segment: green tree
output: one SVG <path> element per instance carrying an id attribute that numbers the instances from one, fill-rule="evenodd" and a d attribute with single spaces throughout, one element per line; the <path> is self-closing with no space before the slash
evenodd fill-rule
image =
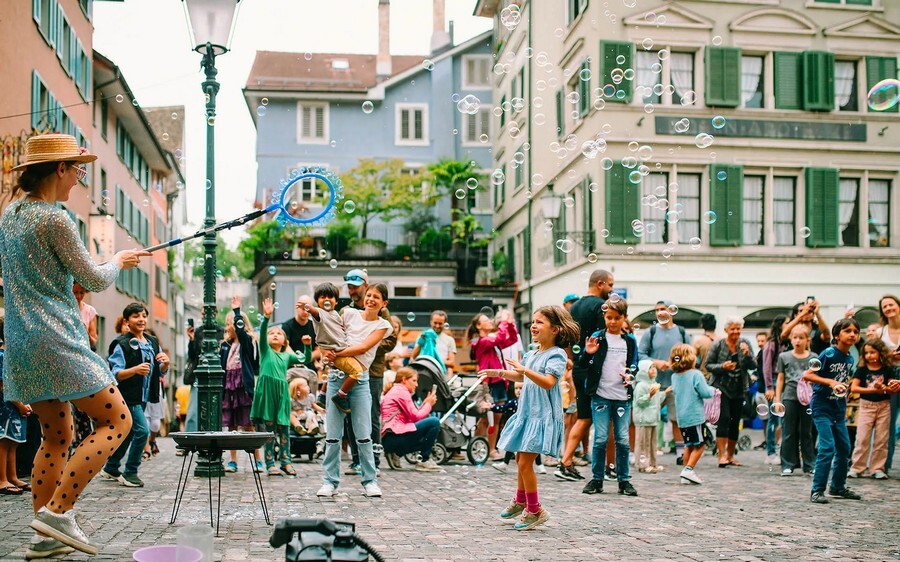
<path id="1" fill-rule="evenodd" d="M 448 196 L 452 195 L 451 204 L 452 209 L 463 208 L 467 211 L 471 206 L 476 192 L 486 189 L 485 185 L 486 175 L 478 171 L 476 163 L 472 160 L 462 160 L 444 159 L 429 166 L 428 170 L 432 179 L 437 187 L 439 196 Z M 461 200 L 454 195 L 461 189 L 467 194 L 465 205 L 461 204 Z M 478 187 L 474 190 L 469 188 L 470 179 L 476 180 Z"/>
<path id="2" fill-rule="evenodd" d="M 421 188 L 424 178 L 420 175 L 413 175 L 403 170 L 403 161 L 399 159 L 376 161 L 372 159 L 361 159 L 358 165 L 341 175 L 341 180 L 344 186 L 346 200 L 355 202 L 354 217 L 361 222 L 360 238 L 365 239 L 368 233 L 367 229 L 370 222 L 377 217 L 389 220 L 408 213 L 418 205 L 432 205 L 437 196 L 424 194 Z"/>
<path id="3" fill-rule="evenodd" d="M 450 228 L 453 242 L 456 248 L 457 259 L 462 248 L 465 266 L 468 271 L 470 258 L 470 250 L 484 248 L 489 245 L 494 236 L 493 234 L 482 235 L 483 231 L 483 227 L 476 217 L 469 213 L 460 209 L 456 209 L 451 212 L 455 220 L 451 223 Z"/>
<path id="4" fill-rule="evenodd" d="M 216 238 L 217 243 L 216 252 L 216 268 L 226 277 L 232 276 L 232 271 L 236 271 L 241 278 L 250 278 L 253 274 L 253 259 L 248 261 L 242 253 L 228 247 L 220 233 L 217 233 Z M 202 240 L 196 239 L 185 242 L 184 257 L 186 264 L 190 267 L 195 278 L 202 278 L 205 258 Z"/>
<path id="5" fill-rule="evenodd" d="M 248 236 L 239 243 L 237 250 L 250 266 L 251 270 L 255 267 L 255 258 L 256 252 L 272 255 L 278 255 L 286 251 L 291 252 L 301 232 L 300 227 L 291 225 L 282 227 L 277 221 L 271 220 L 257 223 L 247 230 Z"/>

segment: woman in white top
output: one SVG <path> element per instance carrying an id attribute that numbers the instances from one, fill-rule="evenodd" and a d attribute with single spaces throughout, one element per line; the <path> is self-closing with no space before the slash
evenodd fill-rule
<path id="1" fill-rule="evenodd" d="M 98 312 L 93 306 L 84 302 L 84 297 L 87 291 L 83 286 L 76 282 L 73 285 L 73 294 L 75 295 L 83 323 L 84 323 L 88 332 L 90 348 L 96 352 L 96 345 L 98 340 L 97 323 Z"/>
<path id="2" fill-rule="evenodd" d="M 884 295 L 879 301 L 879 311 L 881 327 L 877 334 L 892 352 L 892 357 L 896 365 L 900 364 L 900 298 L 893 295 Z M 898 415 L 900 411 L 900 393 L 892 393 L 891 401 L 890 426 L 891 430 L 888 441 L 888 456 L 885 465 L 885 472 L 890 472 L 897 436 L 896 430 Z"/>

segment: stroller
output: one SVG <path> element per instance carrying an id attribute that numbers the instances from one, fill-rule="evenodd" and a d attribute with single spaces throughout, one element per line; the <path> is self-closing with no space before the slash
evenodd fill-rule
<path id="1" fill-rule="evenodd" d="M 306 455 L 310 462 L 324 450 L 324 442 L 325 434 L 322 430 L 318 433 L 302 435 L 298 434 L 292 427 L 290 430 L 290 448 L 292 460 L 299 461 L 299 458 Z M 315 397 L 317 393 L 319 383 L 317 374 L 313 371 L 305 367 L 293 367 L 287 371 L 287 379 L 288 383 L 297 378 L 305 378 L 308 384 L 311 396 Z"/>
<path id="2" fill-rule="evenodd" d="M 474 436 L 474 430 L 466 424 L 465 418 L 471 403 L 469 397 L 483 380 L 480 376 L 472 386 L 451 390 L 450 384 L 445 379 L 444 370 L 436 360 L 428 356 L 420 356 L 408 365 L 418 373 L 418 386 L 413 399 L 420 402 L 435 388 L 437 401 L 431 410 L 440 416 L 441 428 L 440 433 L 432 451 L 432 457 L 436 464 L 446 464 L 453 455 L 465 451 L 470 462 L 476 465 L 482 465 L 488 460 L 489 448 L 486 437 Z M 417 461 L 418 453 L 410 453 L 404 458 L 413 465 Z M 400 469 L 399 465 L 391 467 L 395 469 Z"/>

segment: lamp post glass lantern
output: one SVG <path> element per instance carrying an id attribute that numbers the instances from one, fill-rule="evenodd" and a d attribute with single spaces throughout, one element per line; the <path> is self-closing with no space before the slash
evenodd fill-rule
<path id="1" fill-rule="evenodd" d="M 205 80 L 201 83 L 206 102 L 206 135 L 207 139 L 204 229 L 215 225 L 215 137 L 216 97 L 220 86 L 216 78 L 215 58 L 229 50 L 240 0 L 183 0 L 192 49 L 202 55 L 201 65 L 205 73 Z M 222 404 L 224 385 L 224 370 L 220 367 L 216 339 L 216 245 L 215 232 L 210 231 L 203 237 L 204 258 L 203 342 L 199 364 L 195 369 L 198 388 L 198 430 L 203 431 L 220 431 L 222 427 Z M 224 473 L 220 454 L 204 458 L 198 460 L 195 476 L 218 476 Z"/>
<path id="2" fill-rule="evenodd" d="M 542 212 L 545 218 L 551 220 L 555 220 L 559 219 L 561 210 L 561 204 L 562 200 L 559 196 L 554 194 L 551 186 L 548 193 L 540 198 Z"/>

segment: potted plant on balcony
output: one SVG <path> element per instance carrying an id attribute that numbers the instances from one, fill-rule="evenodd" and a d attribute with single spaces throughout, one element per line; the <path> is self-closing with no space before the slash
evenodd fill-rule
<path id="1" fill-rule="evenodd" d="M 355 238 L 350 241 L 349 248 L 350 246 L 349 256 L 357 258 L 383 258 L 386 254 L 386 242 L 377 239 Z"/>
<path id="2" fill-rule="evenodd" d="M 472 250 L 481 250 L 487 247 L 493 238 L 493 234 L 484 234 L 482 225 L 475 216 L 457 209 L 453 211 L 454 220 L 450 225 L 456 258 L 460 265 L 458 276 L 460 284 L 474 284 L 476 270 L 479 265 L 478 260 L 472 260 Z"/>

